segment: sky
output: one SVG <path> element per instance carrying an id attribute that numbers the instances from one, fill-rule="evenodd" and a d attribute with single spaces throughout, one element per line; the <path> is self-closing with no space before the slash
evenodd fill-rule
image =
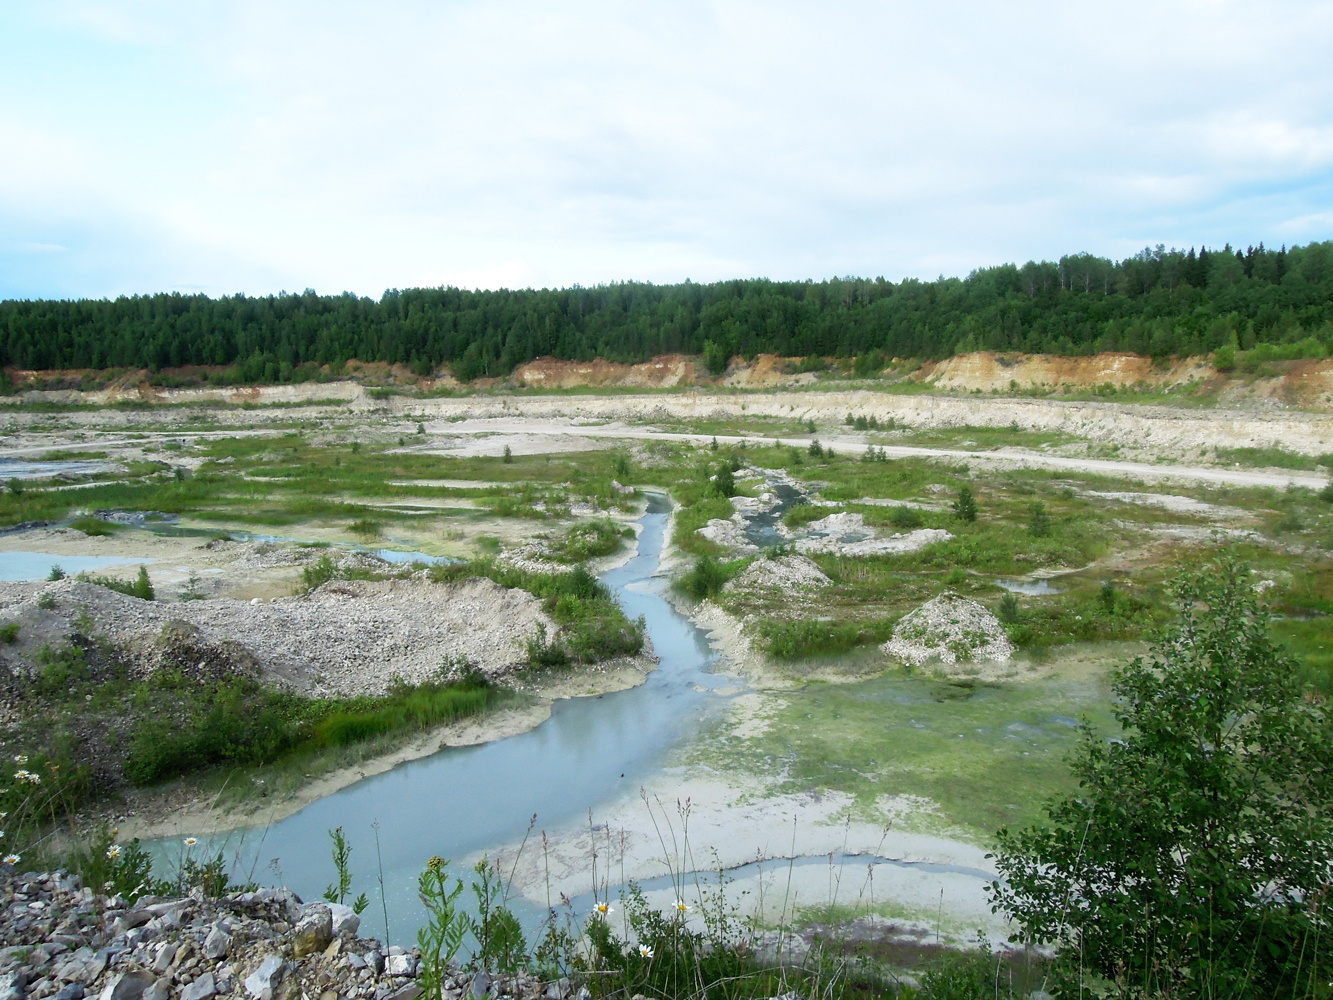
<path id="1" fill-rule="evenodd" d="M 307 289 L 378 296 L 388 287 L 548 287 L 630 280 L 815 279 L 844 275 L 925 278 L 1083 251 L 1121 259 L 1149 245 L 1293 244 L 1333 238 L 1333 3 L 1319 1 L 916 2 L 450 2 L 5 0 L 0 6 L 0 298 L 106 297 L 163 291 L 263 294 Z"/>

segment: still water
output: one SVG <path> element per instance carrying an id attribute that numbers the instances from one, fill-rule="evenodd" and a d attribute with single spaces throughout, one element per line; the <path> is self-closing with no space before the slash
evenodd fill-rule
<path id="1" fill-rule="evenodd" d="M 47 579 L 53 567 L 58 566 L 67 575 L 97 571 L 112 567 L 138 563 L 151 564 L 155 560 L 127 557 L 54 555 L 46 553 L 19 551 L 0 552 L 0 581 L 38 581 Z"/>
<path id="2" fill-rule="evenodd" d="M 602 576 L 631 618 L 643 615 L 659 666 L 641 686 L 615 694 L 557 702 L 548 721 L 524 734 L 475 747 L 447 749 L 347 787 L 266 828 L 261 799 L 255 799 L 254 829 L 204 840 L 191 850 L 201 858 L 220 850 L 236 861 L 237 879 L 290 887 L 306 900 L 317 898 L 334 876 L 329 856 L 328 830 L 341 825 L 353 846 L 354 894 L 364 890 L 372 900 L 363 934 L 384 934 L 376 877 L 376 823 L 393 943 L 410 944 L 421 912 L 416 896 L 416 877 L 432 854 L 455 860 L 522 839 L 535 813 L 538 830 L 560 827 L 633 790 L 654 775 L 668 754 L 725 707 L 726 700 L 709 692 L 735 682 L 710 670 L 715 658 L 703 634 L 671 607 L 661 594 L 668 581 L 656 577 L 670 507 L 664 497 L 650 495 L 635 558 Z M 168 868 L 182 856 L 182 840 L 174 839 L 150 845 Z M 539 915 L 514 907 L 530 925 Z"/>

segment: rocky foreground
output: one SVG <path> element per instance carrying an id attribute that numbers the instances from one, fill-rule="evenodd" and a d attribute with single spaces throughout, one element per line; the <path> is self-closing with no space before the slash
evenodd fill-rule
<path id="1" fill-rule="evenodd" d="M 80 885 L 78 877 L 59 873 L 8 874 L 0 872 L 0 1000 L 206 1000 L 228 996 L 253 1000 L 414 1000 L 423 993 L 416 980 L 420 970 L 420 954 L 357 936 L 361 920 L 349 907 L 321 902 L 306 905 L 287 888 L 234 893 L 215 899 L 196 894 L 180 898 L 143 897 L 132 906 L 118 896 L 106 897 Z M 586 994 L 565 980 L 547 984 L 529 976 L 490 978 L 454 969 L 444 984 L 443 997 L 563 998 Z"/>

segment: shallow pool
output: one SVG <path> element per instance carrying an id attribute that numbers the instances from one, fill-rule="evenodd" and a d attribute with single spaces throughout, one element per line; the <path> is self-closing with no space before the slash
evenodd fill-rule
<path id="1" fill-rule="evenodd" d="M 39 462 L 9 459 L 0 459 L 0 481 L 6 481 L 10 479 L 27 480 L 45 479 L 60 475 L 75 476 L 95 475 L 116 469 L 116 464 L 106 461 L 86 460 Z"/>
<path id="2" fill-rule="evenodd" d="M 0 581 L 35 581 L 48 579 L 52 566 L 59 566 L 66 575 L 103 570 L 112 567 L 139 563 L 150 564 L 155 560 L 138 558 L 105 556 L 72 556 L 33 552 L 0 551 Z"/>

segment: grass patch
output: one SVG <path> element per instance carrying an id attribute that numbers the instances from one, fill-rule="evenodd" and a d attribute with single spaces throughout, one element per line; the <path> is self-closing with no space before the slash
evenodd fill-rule
<path id="1" fill-rule="evenodd" d="M 71 643 L 39 650 L 32 674 L 17 685 L 23 720 L 6 744 L 37 758 L 66 761 L 70 772 L 97 775 L 103 789 L 122 782 L 145 786 L 215 768 L 278 764 L 286 757 L 417 731 L 489 710 L 510 696 L 476 671 L 454 671 L 416 686 L 397 684 L 383 697 L 310 699 L 243 676 L 207 677 L 169 666 L 144 679 L 133 679 L 113 647 L 78 634 Z"/>
<path id="2" fill-rule="evenodd" d="M 1219 461 L 1248 467 L 1268 467 L 1298 470 L 1315 470 L 1321 460 L 1314 456 L 1303 455 L 1280 448 L 1272 447 L 1259 448 L 1254 447 L 1242 448 L 1215 448 L 1215 455 Z"/>
<path id="3" fill-rule="evenodd" d="M 1036 821 L 1044 798 L 1076 787 L 1062 758 L 1077 744 L 1077 719 L 1086 715 L 1100 732 L 1113 730 L 1108 689 L 1102 679 L 1064 678 L 1010 685 L 954 684 L 896 671 L 864 682 L 835 685 L 812 683 L 802 691 L 782 693 L 766 733 L 746 738 L 707 738 L 689 752 L 692 759 L 721 770 L 759 773 L 775 780 L 785 792 L 839 790 L 855 796 L 857 817 L 883 822 L 877 803 L 882 796 L 913 795 L 926 797 L 938 806 L 939 813 L 924 813 L 907 821 L 925 826 L 963 828 L 980 840 L 988 840 L 996 828 Z"/>
<path id="4" fill-rule="evenodd" d="M 530 572 L 487 558 L 467 562 L 437 565 L 431 568 L 431 578 L 437 582 L 455 582 L 478 576 L 489 578 L 502 586 L 523 589 L 540 599 L 546 612 L 560 628 L 559 634 L 551 637 L 542 636 L 529 650 L 531 663 L 537 667 L 563 666 L 573 663 L 593 663 L 622 656 L 636 656 L 643 648 L 646 626 L 642 618 L 631 622 L 607 587 L 581 565 L 567 573 L 542 574 Z"/>
<path id="5" fill-rule="evenodd" d="M 794 506 L 787 511 L 783 518 L 783 523 L 788 527 L 794 529 L 803 527 L 810 523 L 821 519 L 837 512 L 836 510 L 812 504 L 801 503 Z"/>
<path id="6" fill-rule="evenodd" d="M 861 645 L 886 641 L 892 635 L 893 621 L 888 619 L 843 621 L 816 619 L 769 618 L 761 620 L 754 626 L 761 646 L 768 655 L 780 660 L 796 660 L 839 656 Z"/>
<path id="7" fill-rule="evenodd" d="M 71 522 L 70 527 L 80 531 L 91 537 L 106 537 L 114 535 L 121 529 L 120 525 L 113 524 L 94 517 L 80 517 Z"/>

